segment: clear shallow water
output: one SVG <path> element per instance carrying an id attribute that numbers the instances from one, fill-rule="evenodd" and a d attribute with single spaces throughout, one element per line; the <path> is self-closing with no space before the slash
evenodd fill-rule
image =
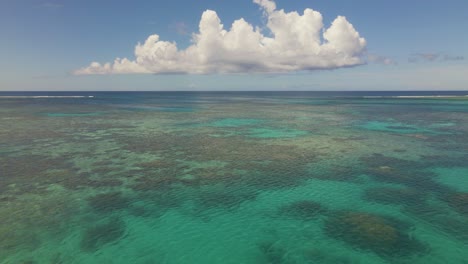
<path id="1" fill-rule="evenodd" d="M 467 263 L 468 251 L 468 101 L 465 97 L 397 98 L 393 96 L 447 95 L 446 93 L 111 93 L 0 93 L 0 263 Z M 63 96 L 34 98 L 30 96 Z"/>

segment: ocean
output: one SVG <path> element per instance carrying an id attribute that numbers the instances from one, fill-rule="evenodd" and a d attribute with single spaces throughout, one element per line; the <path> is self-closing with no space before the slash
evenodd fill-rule
<path id="1" fill-rule="evenodd" d="M 0 92 L 0 263 L 224 263 L 295 263 L 425 263 L 468 263 L 468 91 L 448 92 L 428 91 L 424 92 Z"/>

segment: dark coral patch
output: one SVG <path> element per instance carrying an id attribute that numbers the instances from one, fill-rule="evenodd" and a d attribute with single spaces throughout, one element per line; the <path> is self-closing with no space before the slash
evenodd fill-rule
<path id="1" fill-rule="evenodd" d="M 141 192 L 137 193 L 137 200 L 144 203 L 135 202 L 129 210 L 130 214 L 141 217 L 144 216 L 150 216 L 156 218 L 164 214 L 169 210 L 177 208 L 182 204 L 186 202 L 185 197 L 178 192 L 155 191 L 153 192 Z"/>
<path id="2" fill-rule="evenodd" d="M 384 166 L 393 167 L 397 167 L 402 170 L 412 170 L 416 169 L 421 168 L 421 164 L 415 161 L 412 161 L 398 158 L 390 157 L 383 155 L 379 153 L 374 153 L 373 155 L 360 158 L 361 162 L 365 163 L 368 167 L 373 168 Z"/>
<path id="3" fill-rule="evenodd" d="M 438 194 L 443 194 L 451 191 L 450 188 L 438 183 L 433 180 L 434 174 L 429 172 L 425 172 L 413 170 L 402 170 L 401 168 L 384 166 L 379 167 L 370 169 L 368 173 L 371 177 L 377 180 L 382 182 L 403 184 L 409 187 L 417 189 L 423 191 L 430 191 L 434 192 Z"/>
<path id="4" fill-rule="evenodd" d="M 422 243 L 409 236 L 403 222 L 390 218 L 368 213 L 347 211 L 345 212 L 340 212 L 328 219 L 325 224 L 325 232 L 331 237 L 344 241 L 354 247 L 364 250 L 369 250 L 383 256 L 405 256 L 423 252 L 426 248 Z"/>
<path id="5" fill-rule="evenodd" d="M 396 166 L 383 166 L 371 167 L 365 172 L 375 179 L 382 182 L 404 184 L 409 186 L 413 186 L 417 187 L 417 185 L 426 183 L 429 184 L 430 178 L 426 175 L 418 171 L 401 169 L 403 168 Z"/>
<path id="6" fill-rule="evenodd" d="M 446 199 L 449 205 L 453 207 L 456 211 L 460 213 L 468 216 L 468 193 L 464 193 L 460 192 L 459 193 L 455 193 L 448 196 Z"/>
<path id="7" fill-rule="evenodd" d="M 88 202 L 91 207 L 95 210 L 99 212 L 110 212 L 116 210 L 124 209 L 128 207 L 130 203 L 130 200 L 122 195 L 120 192 L 112 192 L 110 193 L 105 193 L 96 195 L 92 197 L 88 198 Z"/>
<path id="8" fill-rule="evenodd" d="M 323 180 L 340 181 L 354 181 L 357 175 L 361 174 L 360 173 L 359 169 L 356 168 L 351 166 L 343 166 L 337 165 L 339 166 L 333 166 L 324 170 L 313 170 L 309 173 L 311 177 Z"/>
<path id="9" fill-rule="evenodd" d="M 33 250 L 41 247 L 45 241 L 43 236 L 46 231 L 49 236 L 57 237 L 69 228 L 71 217 L 78 213 L 78 206 L 72 198 L 65 195 L 51 196 L 42 196 L 33 195 L 29 196 L 20 196 L 8 197 L 8 201 L 0 203 L 0 259 L 8 252 L 13 252 L 17 253 L 19 249 L 24 250 Z"/>
<path id="10" fill-rule="evenodd" d="M 377 187 L 375 188 L 367 189 L 364 194 L 364 199 L 368 201 L 380 203 L 385 204 L 393 204 L 414 205 L 418 205 L 424 202 L 425 195 L 423 192 L 413 188 L 403 187 L 404 188 L 384 187 Z"/>
<path id="11" fill-rule="evenodd" d="M 301 185 L 310 177 L 306 167 L 307 163 L 299 161 L 292 159 L 294 160 L 282 161 L 276 161 L 269 164 L 251 164 L 246 167 L 251 173 L 242 177 L 241 181 L 247 183 L 252 186 L 263 189 L 277 189 L 288 188 Z"/>
<path id="12" fill-rule="evenodd" d="M 201 208 L 206 209 L 219 208 L 230 209 L 235 208 L 239 206 L 244 202 L 254 200 L 256 197 L 256 193 L 254 192 L 245 191 L 233 189 L 234 190 L 212 191 L 206 191 L 199 194 L 197 201 Z"/>
<path id="13" fill-rule="evenodd" d="M 68 171 L 69 166 L 64 158 L 52 158 L 47 156 L 33 155 L 23 155 L 16 157 L 6 157 L 0 159 L 0 180 L 2 184 L 0 184 L 0 192 L 8 192 L 16 194 L 23 194 L 27 193 L 32 194 L 43 194 L 47 192 L 47 187 L 51 184 L 56 184 L 63 181 L 63 174 L 52 173 L 54 170 L 61 171 Z"/>
<path id="14" fill-rule="evenodd" d="M 171 188 L 173 184 L 180 182 L 177 178 L 168 176 L 149 175 L 145 175 L 136 179 L 134 184 L 130 186 L 134 191 L 148 191 L 163 190 L 167 190 Z"/>
<path id="15" fill-rule="evenodd" d="M 274 264 L 278 264 L 287 263 L 287 257 L 288 251 L 284 248 L 280 246 L 273 242 L 263 242 L 258 245 L 258 248 L 262 254 L 266 263 Z"/>
<path id="16" fill-rule="evenodd" d="M 468 244 L 468 224 L 462 218 L 456 217 L 452 214 L 448 212 L 446 206 L 440 206 L 432 204 L 422 204 L 420 205 L 416 205 L 406 206 L 403 212 L 406 214 L 410 214 L 430 224 L 435 228 L 448 234 Z"/>
<path id="17" fill-rule="evenodd" d="M 120 186 L 123 184 L 121 180 L 117 179 L 106 178 L 102 178 L 98 180 L 92 178 L 90 174 L 84 173 L 79 174 L 62 171 L 56 171 L 55 173 L 63 173 L 63 180 L 59 183 L 63 186 L 68 189 L 77 190 L 88 187 L 94 188 L 109 187 L 115 187 Z"/>
<path id="18" fill-rule="evenodd" d="M 314 201 L 306 200 L 298 201 L 282 206 L 279 210 L 279 214 L 282 215 L 299 219 L 307 220 L 308 219 L 314 218 L 326 211 L 326 209 L 318 203 Z"/>
<path id="19" fill-rule="evenodd" d="M 104 223 L 99 224 L 89 228 L 83 233 L 80 246 L 81 250 L 87 252 L 93 252 L 108 244 L 116 242 L 122 238 L 125 234 L 126 228 L 125 224 L 122 220 L 117 218 L 114 218 Z"/>
<path id="20" fill-rule="evenodd" d="M 96 188 L 103 187 L 115 187 L 120 186 L 123 184 L 121 180 L 115 179 L 101 179 L 99 180 L 91 182 L 93 183 L 92 187 L 98 187 Z"/>
<path id="21" fill-rule="evenodd" d="M 417 161 L 412 161 L 389 157 L 379 154 L 375 154 L 371 156 L 362 158 L 361 160 L 367 168 L 364 172 L 376 180 L 383 182 L 403 184 L 410 187 L 424 191 L 431 191 L 438 194 L 442 194 L 452 191 L 447 187 L 442 185 L 433 180 L 435 173 L 426 171 L 423 169 L 427 168 L 427 164 Z"/>
<path id="22" fill-rule="evenodd" d="M 174 160 L 170 160 L 158 159 L 160 160 L 155 160 L 141 163 L 137 164 L 137 166 L 143 169 L 167 169 L 176 168 L 177 166 L 177 162 Z"/>
<path id="23" fill-rule="evenodd" d="M 421 158 L 423 163 L 428 167 L 434 166 L 435 164 L 439 167 L 463 167 L 467 165 L 468 155 L 468 154 L 464 154 L 466 155 L 422 155 Z"/>

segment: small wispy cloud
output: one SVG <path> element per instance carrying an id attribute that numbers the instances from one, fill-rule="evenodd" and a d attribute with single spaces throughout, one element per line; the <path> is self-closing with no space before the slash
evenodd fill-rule
<path id="1" fill-rule="evenodd" d="M 41 7 L 49 9 L 59 9 L 64 7 L 64 4 L 63 3 L 49 2 L 45 2 L 41 4 Z"/>
<path id="2" fill-rule="evenodd" d="M 375 64 L 392 65 L 396 65 L 397 63 L 396 61 L 392 59 L 385 56 L 369 53 L 367 56 L 367 58 L 368 62 L 375 63 Z"/>
<path id="3" fill-rule="evenodd" d="M 408 59 L 408 62 L 413 63 L 423 62 L 452 61 L 457 61 L 464 60 L 464 56 L 458 55 L 452 55 L 441 53 L 414 53 L 413 55 L 412 53 Z"/>
<path id="4" fill-rule="evenodd" d="M 274 1 L 270 0 L 252 0 L 255 4 L 259 5 L 267 21 L 266 25 L 268 33 L 264 34 L 260 28 L 249 23 L 242 18 L 234 21 L 229 29 L 225 29 L 216 12 L 212 10 L 207 10 L 202 14 L 199 24 L 199 32 L 189 34 L 187 27 L 184 23 L 174 24 L 174 30 L 181 34 L 192 36 L 191 45 L 185 49 L 179 49 L 175 42 L 161 40 L 159 35 L 155 34 L 148 37 L 144 43 L 138 43 L 134 49 L 135 59 L 117 58 L 112 62 L 103 63 L 93 62 L 87 66 L 73 72 L 77 75 L 100 74 L 123 74 L 134 73 L 175 74 L 185 73 L 196 74 L 225 73 L 279 73 L 350 67 L 366 64 L 366 41 L 344 16 L 338 16 L 327 29 L 324 25 L 322 14 L 309 8 L 305 9 L 301 14 L 295 11 L 287 12 L 282 9 L 278 10 Z"/>
<path id="5" fill-rule="evenodd" d="M 187 24 L 181 21 L 173 23 L 169 27 L 169 29 L 176 32 L 177 34 L 185 36 L 190 35 L 190 32 Z"/>
<path id="6" fill-rule="evenodd" d="M 443 60 L 448 61 L 458 61 L 466 59 L 463 57 L 465 56 L 456 55 L 458 56 L 444 55 L 443 58 Z"/>

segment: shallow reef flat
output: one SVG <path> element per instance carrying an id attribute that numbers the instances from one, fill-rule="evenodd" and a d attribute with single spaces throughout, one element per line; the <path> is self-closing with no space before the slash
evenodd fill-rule
<path id="1" fill-rule="evenodd" d="M 137 94 L 95 93 L 93 97 L 65 98 L 0 98 L 0 263 L 281 263 L 465 263 L 468 258 L 468 122 L 468 101 L 449 98 L 367 98 L 316 97 L 312 93 L 286 96 L 256 93 L 225 94 L 221 93 Z"/>

